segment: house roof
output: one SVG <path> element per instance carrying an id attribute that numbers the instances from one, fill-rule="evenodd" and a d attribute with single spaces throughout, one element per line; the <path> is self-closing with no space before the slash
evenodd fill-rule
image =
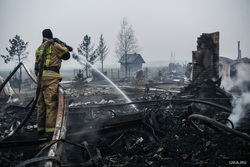
<path id="1" fill-rule="evenodd" d="M 142 63 L 146 63 L 145 62 L 141 55 L 139 54 L 133 53 L 135 54 L 127 54 L 127 63 L 135 63 L 133 62 L 137 59 L 141 59 Z M 124 54 L 118 62 L 123 63 L 125 63 L 125 56 Z"/>
<path id="2" fill-rule="evenodd" d="M 218 63 L 223 64 L 227 64 L 234 65 L 240 63 L 250 63 L 250 59 L 247 58 L 247 57 L 239 59 L 237 59 L 233 60 L 226 57 L 220 57 L 220 62 Z"/>

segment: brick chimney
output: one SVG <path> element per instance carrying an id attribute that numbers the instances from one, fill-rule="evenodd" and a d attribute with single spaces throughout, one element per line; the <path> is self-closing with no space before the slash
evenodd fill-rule
<path id="1" fill-rule="evenodd" d="M 203 33 L 197 40 L 197 51 L 193 51 L 192 54 L 192 60 L 193 72 L 192 83 L 193 85 L 200 84 L 207 80 L 208 79 L 216 79 L 216 81 L 219 77 L 219 32 L 215 32 L 213 33 Z"/>

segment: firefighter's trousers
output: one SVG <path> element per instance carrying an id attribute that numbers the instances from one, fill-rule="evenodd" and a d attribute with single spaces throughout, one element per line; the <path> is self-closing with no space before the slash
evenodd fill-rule
<path id="1" fill-rule="evenodd" d="M 58 110 L 58 90 L 59 80 L 56 78 L 52 78 L 54 79 L 42 79 L 41 86 L 41 88 L 37 104 L 38 109 L 37 110 L 38 131 L 53 132 L 54 132 L 56 121 L 57 114 Z"/>

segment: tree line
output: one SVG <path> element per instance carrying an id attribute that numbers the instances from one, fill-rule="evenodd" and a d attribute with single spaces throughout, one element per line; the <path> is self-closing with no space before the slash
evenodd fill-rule
<path id="1" fill-rule="evenodd" d="M 91 37 L 87 35 L 84 36 L 83 41 L 79 45 L 77 49 L 78 54 L 73 53 L 72 56 L 75 60 L 83 66 L 82 72 L 84 71 L 87 78 L 89 76 L 88 72 L 90 67 L 84 60 L 92 64 L 99 61 L 101 64 L 101 70 L 103 73 L 103 63 L 107 57 L 108 53 L 108 48 L 103 36 L 103 34 L 101 34 L 99 39 L 99 43 L 96 49 L 94 49 L 94 45 L 91 44 Z M 134 34 L 134 30 L 133 30 L 131 25 L 129 26 L 126 18 L 124 17 L 121 22 L 121 28 L 117 36 L 115 51 L 118 61 L 123 56 L 125 56 L 125 60 L 126 78 L 127 76 L 127 66 L 128 54 L 137 52 L 139 51 L 138 46 L 138 42 Z M 17 62 L 19 63 L 25 60 L 30 52 L 26 52 L 29 42 L 24 42 L 18 34 L 14 38 L 9 40 L 10 44 L 10 48 L 5 48 L 9 55 L 1 55 L 7 65 L 11 61 Z M 22 68 L 20 68 L 18 87 L 19 85 L 19 93 L 21 89 L 22 79 Z"/>

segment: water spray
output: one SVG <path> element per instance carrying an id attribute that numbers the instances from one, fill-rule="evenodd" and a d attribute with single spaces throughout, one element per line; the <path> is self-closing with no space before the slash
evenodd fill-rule
<path id="1" fill-rule="evenodd" d="M 102 76 L 110 83 L 115 87 L 117 91 L 121 93 L 128 103 L 129 103 L 133 102 L 128 98 L 124 92 L 122 92 L 122 90 L 115 84 L 106 76 L 99 70 L 91 64 L 91 63 L 84 59 L 80 59 L 82 60 L 90 66 L 91 66 L 91 68 L 98 72 L 98 73 Z M 132 104 L 132 107 L 137 110 L 134 104 Z M 78 55 L 78 57 L 80 56 L 73 51 L 73 54 Z"/>

